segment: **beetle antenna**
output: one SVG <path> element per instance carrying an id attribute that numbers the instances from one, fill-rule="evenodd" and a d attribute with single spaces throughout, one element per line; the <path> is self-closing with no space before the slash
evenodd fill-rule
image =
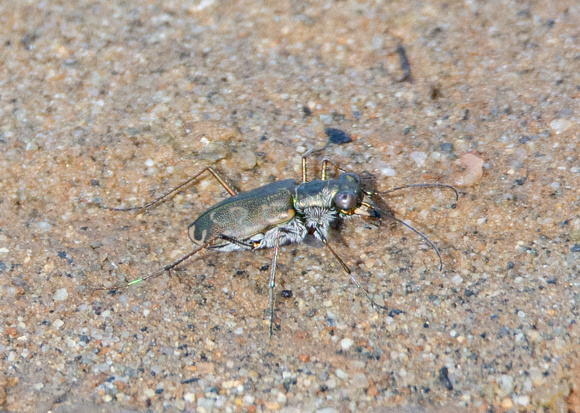
<path id="1" fill-rule="evenodd" d="M 432 241 L 425 235 L 410 225 L 406 223 L 402 220 L 394 216 L 393 214 L 389 213 L 385 213 L 385 215 L 387 215 L 394 219 L 396 221 L 412 231 L 421 237 L 424 241 L 428 243 L 435 252 L 436 253 L 439 260 L 439 271 L 441 271 L 443 267 L 442 260 L 442 258 L 438 249 Z M 384 211 L 380 211 L 383 212 L 384 214 Z"/>
<path id="2" fill-rule="evenodd" d="M 399 190 L 409 188 L 432 188 L 434 187 L 451 189 L 455 195 L 455 202 L 452 206 L 452 208 L 455 208 L 458 201 L 459 195 L 458 191 L 454 187 L 450 185 L 437 183 L 423 183 L 419 184 L 411 184 L 393 188 L 385 191 L 374 191 L 373 194 L 385 194 L 393 192 Z"/>

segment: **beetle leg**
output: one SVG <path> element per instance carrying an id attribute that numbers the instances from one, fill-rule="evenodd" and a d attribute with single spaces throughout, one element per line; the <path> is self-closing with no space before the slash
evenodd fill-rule
<path id="1" fill-rule="evenodd" d="M 242 241 L 239 240 L 233 237 L 228 236 L 220 233 L 219 238 L 230 243 L 236 244 L 247 248 L 251 250 L 256 249 L 257 245 L 259 245 L 259 243 L 249 243 Z M 218 248 L 221 246 L 217 246 L 213 248 Z"/>
<path id="2" fill-rule="evenodd" d="M 216 236 L 210 238 L 207 242 L 191 251 L 176 261 L 163 267 L 161 270 L 143 277 L 134 280 L 122 286 L 110 287 L 98 287 L 92 290 L 115 290 L 127 288 L 137 283 L 155 278 L 161 275 L 167 271 L 168 272 L 200 251 L 204 249 L 209 247 L 212 243 L 216 241 L 218 237 Z"/>
<path id="3" fill-rule="evenodd" d="M 339 171 L 347 173 L 348 171 L 338 166 L 337 164 L 326 158 L 324 158 L 322 162 L 321 173 L 321 180 L 324 180 L 323 181 L 328 179 L 327 173 L 328 167 L 329 164 L 333 166 Z"/>
<path id="4" fill-rule="evenodd" d="M 164 200 L 185 186 L 189 184 L 205 172 L 211 173 L 214 178 L 218 181 L 231 196 L 235 196 L 237 194 L 235 190 L 232 189 L 220 175 L 217 171 L 210 167 L 206 167 L 166 193 L 148 202 L 142 206 L 122 208 L 99 205 L 100 208 L 105 209 L 116 211 L 128 211 L 135 210 L 146 209 Z"/>
<path id="5" fill-rule="evenodd" d="M 362 287 L 354 275 L 348 267 L 340 257 L 328 243 L 327 239 L 317 227 L 316 232 L 324 244 L 331 253 L 337 260 L 341 265 L 345 272 L 349 275 L 352 282 L 356 285 L 358 289 L 363 291 L 365 295 L 370 302 L 372 306 L 376 306 L 382 309 L 386 309 L 386 307 L 378 304 L 374 302 L 367 290 Z"/>
<path id="6" fill-rule="evenodd" d="M 272 261 L 270 278 L 269 283 L 269 288 L 270 310 L 270 319 L 269 334 L 271 339 L 273 333 L 274 311 L 274 305 L 273 292 L 275 285 L 275 274 L 278 256 L 279 247 L 280 241 L 280 229 L 277 232 L 274 256 Z"/>

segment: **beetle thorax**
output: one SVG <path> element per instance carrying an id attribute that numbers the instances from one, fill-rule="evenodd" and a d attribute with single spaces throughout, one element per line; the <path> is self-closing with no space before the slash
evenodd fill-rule
<path id="1" fill-rule="evenodd" d="M 330 223 L 336 220 L 339 215 L 332 202 L 335 192 L 324 186 L 320 191 L 307 196 L 303 196 L 296 200 L 295 204 L 295 208 L 307 228 L 312 229 L 319 228 L 326 237 L 327 234 L 327 230 Z"/>

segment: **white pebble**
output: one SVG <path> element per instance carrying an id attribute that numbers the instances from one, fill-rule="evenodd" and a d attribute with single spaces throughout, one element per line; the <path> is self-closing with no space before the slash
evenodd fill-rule
<path id="1" fill-rule="evenodd" d="M 355 388 L 363 389 L 361 388 L 366 388 L 369 386 L 369 382 L 365 374 L 361 373 L 357 373 L 353 376 L 352 383 Z"/>
<path id="2" fill-rule="evenodd" d="M 552 182 L 554 183 L 550 183 L 552 184 L 550 185 L 552 189 L 557 190 L 560 186 L 561 185 L 557 182 Z"/>
<path id="3" fill-rule="evenodd" d="M 521 406 L 526 406 L 528 405 L 530 401 L 530 397 L 527 395 L 520 395 L 522 396 L 518 396 L 515 401 L 516 403 L 517 404 Z"/>
<path id="4" fill-rule="evenodd" d="M 150 167 L 154 166 L 155 164 L 155 162 L 151 159 L 147 159 L 145 162 L 145 166 Z"/>
<path id="5" fill-rule="evenodd" d="M 284 404 L 287 402 L 287 397 L 284 393 L 280 392 L 277 396 L 277 402 L 283 405 Z"/>
<path id="6" fill-rule="evenodd" d="M 324 408 L 316 410 L 317 413 L 338 413 L 338 410 L 332 407 L 327 407 L 325 408 Z"/>
<path id="7" fill-rule="evenodd" d="M 385 176 L 394 176 L 396 175 L 396 171 L 392 168 L 388 166 L 387 166 L 383 168 L 379 171 Z"/>
<path id="8" fill-rule="evenodd" d="M 58 329 L 64 325 L 64 321 L 57 319 L 52 324 L 53 327 L 57 329 Z"/>
<path id="9" fill-rule="evenodd" d="M 68 297 L 68 293 L 65 287 L 62 289 L 58 289 L 55 293 L 53 297 L 53 300 L 56 301 L 62 301 L 67 299 Z"/>
<path id="10" fill-rule="evenodd" d="M 417 165 L 419 167 L 423 167 L 428 156 L 425 152 L 412 152 L 410 156 L 412 156 L 411 157 Z"/>
<path id="11" fill-rule="evenodd" d="M 355 342 L 351 339 L 349 338 L 345 338 L 341 340 L 340 344 L 343 350 L 349 350 L 349 349 L 354 343 Z"/>
<path id="12" fill-rule="evenodd" d="M 195 393 L 194 393 L 189 392 L 184 394 L 184 401 L 191 403 L 195 402 Z"/>
<path id="13" fill-rule="evenodd" d="M 149 388 L 147 388 L 144 390 L 144 394 L 146 398 L 151 398 L 155 396 L 155 391 Z"/>
<path id="14" fill-rule="evenodd" d="M 340 369 L 337 369 L 335 373 L 337 377 L 343 380 L 349 379 L 347 378 L 349 377 L 348 373 L 343 370 L 339 368 Z"/>
<path id="15" fill-rule="evenodd" d="M 550 124 L 551 129 L 557 134 L 559 134 L 563 133 L 573 126 L 572 122 L 568 120 L 564 119 L 554 119 Z"/>
<path id="16" fill-rule="evenodd" d="M 53 225 L 45 221 L 41 221 L 43 222 L 38 222 L 36 225 L 39 230 L 43 232 L 47 232 L 51 230 L 52 226 Z"/>
<path id="17" fill-rule="evenodd" d="M 514 389 L 514 381 L 512 377 L 508 375 L 501 375 L 496 378 L 497 383 L 500 388 L 502 395 L 505 396 L 510 394 L 513 393 Z"/>

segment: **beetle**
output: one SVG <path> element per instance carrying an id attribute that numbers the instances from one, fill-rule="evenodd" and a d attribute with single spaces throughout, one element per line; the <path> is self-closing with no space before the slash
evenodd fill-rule
<path id="1" fill-rule="evenodd" d="M 226 252 L 274 248 L 269 281 L 270 317 L 270 337 L 273 329 L 274 307 L 273 294 L 278 253 L 281 245 L 299 242 L 311 235 L 320 241 L 337 260 L 356 286 L 363 291 L 373 305 L 378 306 L 361 286 L 346 264 L 328 243 L 328 231 L 331 224 L 340 219 L 357 216 L 381 221 L 381 212 L 372 201 L 373 196 L 411 187 L 436 187 L 450 189 L 455 192 L 455 203 L 458 199 L 458 191 L 450 185 L 432 183 L 407 185 L 380 192 L 365 191 L 362 187 L 360 176 L 340 168 L 328 159 L 323 159 L 320 179 L 308 180 L 307 171 L 307 156 L 313 151 L 309 151 L 302 156 L 302 180 L 289 179 L 281 180 L 244 192 L 237 193 L 212 167 L 206 167 L 163 195 L 141 206 L 124 208 L 99 206 L 104 209 L 116 211 L 126 211 L 146 209 L 166 199 L 205 173 L 211 174 L 231 196 L 208 209 L 189 225 L 188 234 L 195 247 L 188 253 L 174 262 L 165 266 L 161 270 L 117 287 L 101 287 L 96 290 L 114 290 L 128 287 L 142 281 L 154 278 L 172 269 L 204 249 Z M 439 269 L 442 270 L 442 259 L 437 247 L 423 234 L 408 224 L 390 214 L 391 217 L 423 238 L 435 251 L 439 260 Z M 341 172 L 337 179 L 332 179 L 328 177 L 329 164 Z"/>

